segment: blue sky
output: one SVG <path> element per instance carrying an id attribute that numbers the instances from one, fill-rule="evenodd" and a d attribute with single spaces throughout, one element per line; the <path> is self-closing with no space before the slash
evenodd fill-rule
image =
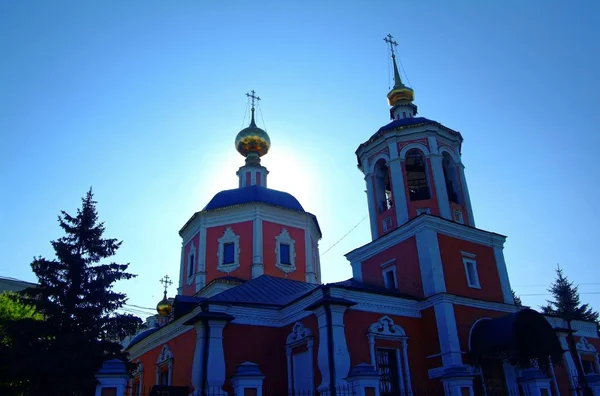
<path id="1" fill-rule="evenodd" d="M 420 113 L 464 134 L 463 159 L 478 227 L 508 236 L 505 252 L 511 282 L 526 304 L 540 305 L 558 262 L 570 278 L 581 285 L 582 299 L 600 309 L 600 268 L 597 255 L 600 193 L 598 185 L 600 136 L 595 118 L 600 107 L 600 3 L 593 1 L 470 1 L 279 2 L 115 1 L 92 2 L 60 1 L 0 2 L 0 168 L 0 226 L 1 275 L 35 281 L 29 265 L 34 255 L 52 255 L 49 241 L 61 235 L 55 219 L 61 209 L 74 212 L 90 185 L 94 188 L 101 218 L 106 222 L 107 235 L 125 241 L 116 259 L 127 262 L 139 277 L 118 287 L 128 292 L 131 304 L 152 308 L 161 296 L 160 278 L 165 274 L 178 278 L 181 226 L 218 191 L 237 186 L 236 170 L 244 161 L 233 148 L 234 137 L 243 125 L 247 91 L 255 89 L 261 97 L 262 115 L 273 147 L 262 163 L 270 169 L 269 186 L 295 194 L 305 208 L 318 216 L 324 235 L 320 245 L 323 253 L 367 215 L 364 179 L 356 167 L 355 148 L 388 121 L 389 58 L 383 38 L 388 32 L 395 36 L 406 79 L 414 89 Z M 352 274 L 343 254 L 370 240 L 367 219 L 321 258 L 324 282 L 347 279 Z"/>

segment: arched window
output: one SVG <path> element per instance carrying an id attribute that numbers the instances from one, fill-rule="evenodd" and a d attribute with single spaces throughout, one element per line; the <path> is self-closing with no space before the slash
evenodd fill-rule
<path id="1" fill-rule="evenodd" d="M 411 201 L 417 201 L 430 199 L 431 197 L 427 179 L 425 160 L 424 156 L 420 150 L 416 149 L 412 149 L 406 153 L 405 165 L 406 175 L 409 192 L 409 197 Z"/>
<path id="2" fill-rule="evenodd" d="M 454 203 L 461 204 L 460 197 L 461 196 L 459 184 L 457 178 L 457 170 L 453 160 L 451 156 L 447 152 L 443 152 L 443 157 L 442 162 L 444 175 L 448 197 L 449 201 Z"/>
<path id="3" fill-rule="evenodd" d="M 390 174 L 389 169 L 384 159 L 380 159 L 375 166 L 375 193 L 377 201 L 377 208 L 380 213 L 385 211 L 393 206 L 393 197 L 390 179 Z"/>

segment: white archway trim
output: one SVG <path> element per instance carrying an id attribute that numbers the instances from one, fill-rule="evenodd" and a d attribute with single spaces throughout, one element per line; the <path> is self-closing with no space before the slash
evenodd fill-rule
<path id="1" fill-rule="evenodd" d="M 163 368 L 167 366 L 168 375 L 167 384 L 170 387 L 172 383 L 173 361 L 173 355 L 169 348 L 167 344 L 164 344 L 158 357 L 156 367 L 156 384 L 159 384 L 160 378 L 160 374 Z"/>
<path id="2" fill-rule="evenodd" d="M 191 247 L 188 252 L 187 259 L 187 284 L 190 285 L 193 283 L 196 270 L 195 265 L 198 260 L 198 258 L 196 252 L 196 248 L 194 243 L 192 239 L 191 243 Z M 191 267 L 191 272 L 190 270 Z"/>
<path id="3" fill-rule="evenodd" d="M 285 273 L 290 273 L 296 271 L 295 260 L 295 240 L 291 238 L 289 233 L 286 228 L 282 228 L 281 234 L 275 237 L 276 241 L 275 253 L 276 255 L 276 267 Z M 289 263 L 282 263 L 281 258 L 281 247 L 282 243 L 289 246 Z"/>
<path id="4" fill-rule="evenodd" d="M 240 267 L 240 262 L 239 258 L 240 252 L 240 236 L 235 234 L 231 227 L 227 227 L 222 237 L 218 241 L 219 245 L 217 253 L 218 259 L 218 263 L 217 270 L 223 272 L 230 273 L 234 271 Z M 232 263 L 224 263 L 224 246 L 229 243 L 234 243 L 234 255 Z"/>
<path id="5" fill-rule="evenodd" d="M 387 167 L 390 161 L 390 158 L 388 153 L 381 153 L 379 154 L 378 154 L 373 158 L 369 160 L 369 172 L 367 173 L 371 173 L 375 172 L 375 166 L 382 158 L 385 162 Z"/>
<path id="6" fill-rule="evenodd" d="M 423 144 L 421 143 L 410 143 L 402 148 L 399 155 L 400 159 L 404 161 L 406 157 L 407 152 L 413 149 L 417 149 L 421 151 L 425 157 L 429 157 L 431 154 L 430 150 Z"/>
<path id="7" fill-rule="evenodd" d="M 441 146 L 439 149 L 439 154 L 442 155 L 444 154 L 442 153 L 447 153 L 452 159 L 455 164 L 457 165 L 461 163 L 460 158 L 447 146 Z"/>
<path id="8" fill-rule="evenodd" d="M 398 340 L 401 344 L 401 351 L 397 349 L 398 363 L 402 360 L 402 364 L 399 364 L 399 370 L 400 390 L 403 395 L 405 391 L 409 394 L 412 394 L 412 390 L 407 350 L 407 338 L 406 333 L 402 327 L 396 324 L 389 316 L 385 315 L 376 322 L 370 325 L 367 335 L 369 344 L 371 363 L 372 366 L 377 369 L 377 364 L 375 354 L 375 339 Z"/>
<path id="9" fill-rule="evenodd" d="M 309 366 L 306 371 L 311 374 L 308 380 L 308 389 L 314 389 L 314 366 L 313 351 L 314 337 L 310 329 L 305 328 L 301 322 L 296 322 L 293 327 L 291 333 L 287 336 L 286 343 L 287 370 L 288 388 L 288 395 L 294 395 L 293 362 L 293 348 L 299 346 L 306 344 L 309 358 Z"/>
<path id="10" fill-rule="evenodd" d="M 486 320 L 491 320 L 491 318 L 481 318 L 479 319 L 478 319 L 474 322 L 469 331 L 468 342 L 468 349 L 470 352 L 471 348 L 471 341 L 472 333 L 476 325 L 480 322 Z"/>

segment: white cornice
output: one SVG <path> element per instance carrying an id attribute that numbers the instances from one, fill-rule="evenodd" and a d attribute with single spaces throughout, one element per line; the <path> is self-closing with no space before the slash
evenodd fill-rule
<path id="1" fill-rule="evenodd" d="M 342 288 L 331 287 L 331 297 L 343 298 L 356 303 L 348 309 L 370 312 L 417 318 L 421 318 L 419 303 L 417 300 L 407 299 L 397 296 L 384 295 Z"/>
<path id="2" fill-rule="evenodd" d="M 443 219 L 432 215 L 423 214 L 405 224 L 389 233 L 371 242 L 348 253 L 344 256 L 351 262 L 361 262 L 406 240 L 414 236 L 419 232 L 427 230 L 431 230 L 437 233 L 479 244 L 492 247 L 503 247 L 506 237 L 498 234 L 470 227 Z"/>
<path id="3" fill-rule="evenodd" d="M 423 310 L 432 307 L 437 304 L 444 303 L 450 303 L 456 305 L 461 305 L 469 307 L 502 312 L 511 313 L 519 311 L 522 308 L 509 304 L 473 299 L 445 293 L 439 293 L 424 300 L 419 303 L 419 309 Z"/>
<path id="4" fill-rule="evenodd" d="M 249 203 L 247 204 L 210 211 L 196 213 L 184 227 L 180 232 L 184 245 L 199 232 L 202 227 L 206 228 L 233 224 L 242 222 L 251 221 L 257 216 L 263 220 L 280 224 L 292 227 L 305 229 L 308 223 L 310 234 L 317 240 L 321 239 L 321 235 L 316 226 L 311 214 L 307 212 L 301 212 L 259 203 Z"/>
<path id="5" fill-rule="evenodd" d="M 573 320 L 571 323 L 571 328 L 576 331 L 575 335 L 584 337 L 597 339 L 599 338 L 596 324 L 592 322 Z M 567 322 L 561 318 L 553 316 L 545 316 L 547 320 L 552 326 L 554 328 L 568 328 Z"/>

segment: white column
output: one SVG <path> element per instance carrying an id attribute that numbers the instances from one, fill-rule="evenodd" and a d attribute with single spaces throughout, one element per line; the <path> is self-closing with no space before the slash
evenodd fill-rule
<path id="1" fill-rule="evenodd" d="M 462 355 L 458 336 L 455 316 L 452 303 L 448 302 L 442 302 L 440 303 L 435 303 L 434 309 L 438 334 L 443 367 L 462 366 Z"/>
<path id="2" fill-rule="evenodd" d="M 403 351 L 399 350 L 400 349 L 395 349 L 396 360 L 398 363 L 398 369 L 397 367 L 398 373 L 398 377 L 400 381 L 400 392 L 401 396 L 406 394 L 405 388 L 406 390 L 406 371 L 404 370 L 405 366 L 403 363 L 404 359 L 400 356 L 403 355 Z"/>
<path id="3" fill-rule="evenodd" d="M 207 238 L 206 227 L 204 218 L 201 218 L 201 224 L 199 238 L 199 247 L 196 254 L 197 255 L 198 269 L 195 280 L 196 284 L 196 292 L 200 291 L 206 284 L 206 250 Z"/>
<path id="4" fill-rule="evenodd" d="M 552 381 L 554 385 L 554 388 L 556 392 L 555 394 L 556 396 L 560 396 L 560 392 L 558 384 L 555 373 L 554 366 L 550 357 L 549 356 L 548 360 L 551 373 L 552 377 Z"/>
<path id="5" fill-rule="evenodd" d="M 600 374 L 600 361 L 599 356 L 597 353 L 594 357 L 594 361 L 596 369 L 596 373 Z"/>
<path id="6" fill-rule="evenodd" d="M 398 227 L 406 223 L 409 219 L 407 199 L 404 181 L 403 170 L 402 168 L 398 150 L 397 142 L 393 142 L 389 143 L 390 160 L 388 164 L 390 170 L 392 182 L 394 204 Z"/>
<path id="7" fill-rule="evenodd" d="M 442 156 L 439 154 L 432 154 L 428 157 L 430 160 L 431 166 L 431 170 L 433 177 L 434 182 L 434 186 L 436 193 L 441 217 L 452 220 L 452 214 L 450 209 L 450 205 L 447 192 L 445 180 L 442 163 Z"/>
<path id="8" fill-rule="evenodd" d="M 503 246 L 494 246 L 494 256 L 499 277 L 501 288 L 503 295 L 503 299 L 506 304 L 514 305 L 514 299 L 507 270 L 506 264 L 504 259 L 503 250 Z"/>
<path id="9" fill-rule="evenodd" d="M 226 325 L 226 321 L 213 320 L 209 320 L 209 332 L 208 361 L 209 363 L 206 371 L 207 373 L 207 385 L 211 393 L 216 395 L 219 390 L 224 385 L 226 378 L 226 369 L 223 345 L 223 329 Z M 227 395 L 224 391 L 222 394 Z"/>
<path id="10" fill-rule="evenodd" d="M 264 274 L 263 249 L 263 243 L 262 220 L 259 210 L 257 208 L 253 222 L 253 253 L 252 274 L 252 278 L 255 278 L 259 276 Z"/>
<path id="11" fill-rule="evenodd" d="M 171 386 L 172 384 L 173 365 L 173 358 L 170 358 L 168 364 L 168 385 Z"/>
<path id="12" fill-rule="evenodd" d="M 201 380 L 202 372 L 203 352 L 204 328 L 201 322 L 196 322 L 194 326 L 196 333 L 196 339 L 192 367 L 192 374 L 191 378 L 193 387 L 195 392 L 201 392 Z"/>
<path id="13" fill-rule="evenodd" d="M 371 365 L 375 368 L 377 367 L 375 355 L 375 339 L 373 334 L 368 334 L 368 338 L 370 355 Z"/>
<path id="14" fill-rule="evenodd" d="M 466 206 L 468 222 L 471 227 L 476 227 L 474 219 L 474 216 L 471 203 L 470 196 L 468 189 L 465 175 L 464 170 L 464 165 L 460 162 L 457 166 L 459 171 L 459 175 L 464 196 L 465 208 Z"/>
<path id="15" fill-rule="evenodd" d="M 503 368 L 505 376 L 505 379 L 507 387 L 507 391 L 511 394 L 518 394 L 519 389 L 518 385 L 518 381 L 517 377 L 516 368 L 507 362 L 503 362 Z"/>
<path id="16" fill-rule="evenodd" d="M 288 394 L 289 396 L 293 396 L 293 391 L 292 364 L 292 348 L 288 346 L 286 347 L 287 369 Z M 311 358 L 312 360 L 312 356 L 311 354 Z"/>
<path id="17" fill-rule="evenodd" d="M 304 246 L 305 252 L 306 268 L 305 281 L 308 283 L 317 283 L 315 266 L 311 242 L 310 226 L 309 221 L 313 221 L 307 216 L 306 219 L 306 223 L 304 233 L 305 244 Z"/>
<path id="18" fill-rule="evenodd" d="M 407 351 L 407 342 L 406 338 L 402 338 L 402 348 L 404 367 L 404 375 L 406 379 L 406 383 L 409 396 L 410 395 L 412 394 L 412 389 L 410 371 L 408 356 Z"/>
<path id="19" fill-rule="evenodd" d="M 437 234 L 434 230 L 426 229 L 417 232 L 416 237 L 417 249 L 420 268 L 423 288 L 426 297 L 446 291 L 445 281 Z"/>
<path id="20" fill-rule="evenodd" d="M 377 210 L 375 202 L 374 190 L 373 181 L 373 174 L 371 173 L 366 175 L 364 179 L 366 183 L 366 189 L 368 205 L 369 216 L 371 231 L 372 240 L 377 239 L 379 235 L 378 231 L 377 222 Z"/>
<path id="21" fill-rule="evenodd" d="M 576 373 L 576 366 L 569 348 L 566 336 L 565 334 L 560 334 L 559 339 L 561 346 L 563 350 L 563 358 L 566 364 L 566 369 L 568 376 L 571 389 L 575 389 L 575 383 L 573 377 L 574 373 Z"/>

